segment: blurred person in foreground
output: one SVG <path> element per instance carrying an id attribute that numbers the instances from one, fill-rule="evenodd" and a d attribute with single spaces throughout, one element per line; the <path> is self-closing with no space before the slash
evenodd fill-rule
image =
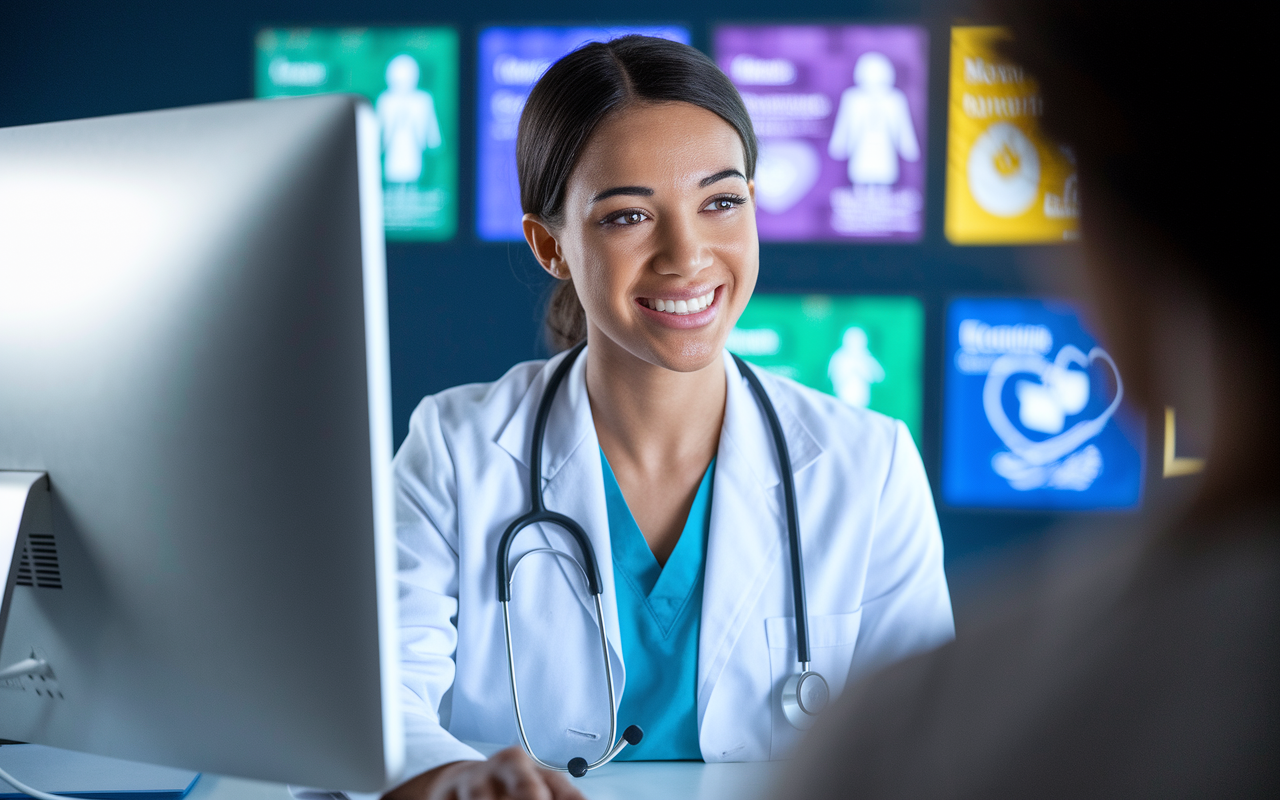
<path id="1" fill-rule="evenodd" d="M 1040 80 L 1048 132 L 1074 147 L 1078 158 L 1086 277 L 1109 344 L 1130 389 L 1151 420 L 1163 421 L 1165 407 L 1175 407 L 1180 428 L 1194 426 L 1208 443 L 1206 470 L 1197 477 L 1162 479 L 1158 463 L 1149 484 L 1144 518 L 1121 524 L 1131 533 L 1095 537 L 1091 547 L 1041 560 L 951 644 L 881 673 L 852 688 L 817 726 L 777 786 L 778 796 L 898 798 L 1279 796 L 1280 568 L 1275 300 L 1254 280 L 1273 225 L 1265 223 L 1262 163 L 1270 161 L 1263 123 L 1262 25 L 1217 4 L 1192 17 L 1177 7 L 1081 0 L 1023 3 L 1001 0 L 988 6 L 1013 33 L 1005 54 Z"/>

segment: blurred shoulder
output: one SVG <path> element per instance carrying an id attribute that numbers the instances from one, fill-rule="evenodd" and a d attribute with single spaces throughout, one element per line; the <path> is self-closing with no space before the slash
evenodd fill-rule
<path id="1" fill-rule="evenodd" d="M 1029 551 L 1004 563 L 1005 576 L 979 603 L 968 603 L 966 629 L 957 641 L 889 668 L 851 687 L 823 718 L 786 778 L 796 797 L 836 798 L 850 785 L 869 787 L 863 797 L 947 797 L 1276 796 L 1275 742 L 1280 741 L 1280 698 L 1274 688 L 1280 660 L 1274 633 L 1280 626 L 1280 527 L 1275 508 L 1194 530 L 1130 530 L 1122 523 L 1099 531 L 1081 531 L 1042 550 Z"/>

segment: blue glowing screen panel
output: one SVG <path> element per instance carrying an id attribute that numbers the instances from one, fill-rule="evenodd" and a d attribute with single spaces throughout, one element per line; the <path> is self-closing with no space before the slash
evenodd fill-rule
<path id="1" fill-rule="evenodd" d="M 1111 357 L 1084 326 L 1078 313 L 1067 303 L 1037 299 L 954 299 L 947 311 L 946 371 L 942 452 L 942 495 L 949 506 L 1041 510 L 1093 510 L 1134 508 L 1140 503 L 1143 485 L 1144 428 L 1140 417 L 1124 399 L 1123 379 Z"/>
<path id="2" fill-rule="evenodd" d="M 603 26 L 599 27 L 497 27 L 484 30 L 479 38 L 477 184 L 477 235 L 484 241 L 523 241 L 515 146 L 520 116 L 532 87 L 551 64 L 578 47 L 593 41 L 605 41 L 629 34 L 641 34 L 670 39 L 688 44 L 691 38 L 687 29 L 675 26 Z"/>

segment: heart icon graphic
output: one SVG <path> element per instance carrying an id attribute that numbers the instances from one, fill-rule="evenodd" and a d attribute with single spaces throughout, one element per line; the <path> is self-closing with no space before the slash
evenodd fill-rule
<path id="1" fill-rule="evenodd" d="M 789 210 L 808 194 L 819 178 L 821 162 L 818 152 L 807 142 L 796 140 L 766 140 L 760 142 L 755 178 L 757 203 L 760 208 L 768 213 L 779 214 Z"/>
<path id="2" fill-rule="evenodd" d="M 994 431 L 1014 455 L 1027 465 L 1042 466 L 1051 464 L 1074 452 L 1101 432 L 1118 407 L 1123 396 L 1123 385 L 1117 368 L 1111 357 L 1101 347 L 1094 347 L 1087 355 L 1071 344 L 1061 349 L 1052 363 L 1039 354 L 1005 354 L 996 359 L 989 370 L 983 391 L 984 410 Z M 1106 409 L 1095 418 L 1078 422 L 1063 433 L 1039 442 L 1033 441 L 1016 428 L 1004 410 L 1002 399 L 1004 386 L 1011 376 L 1018 374 L 1036 375 L 1045 386 L 1052 384 L 1056 377 L 1066 374 L 1071 363 L 1088 369 L 1098 359 L 1108 364 L 1116 380 L 1116 395 Z"/>

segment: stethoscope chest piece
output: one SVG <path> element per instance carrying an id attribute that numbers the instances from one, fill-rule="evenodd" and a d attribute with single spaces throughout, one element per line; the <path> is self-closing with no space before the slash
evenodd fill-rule
<path id="1" fill-rule="evenodd" d="M 796 729 L 805 730 L 811 728 L 830 701 L 830 689 L 824 678 L 819 673 L 806 669 L 801 672 L 793 675 L 784 684 L 781 701 L 784 716 Z"/>

